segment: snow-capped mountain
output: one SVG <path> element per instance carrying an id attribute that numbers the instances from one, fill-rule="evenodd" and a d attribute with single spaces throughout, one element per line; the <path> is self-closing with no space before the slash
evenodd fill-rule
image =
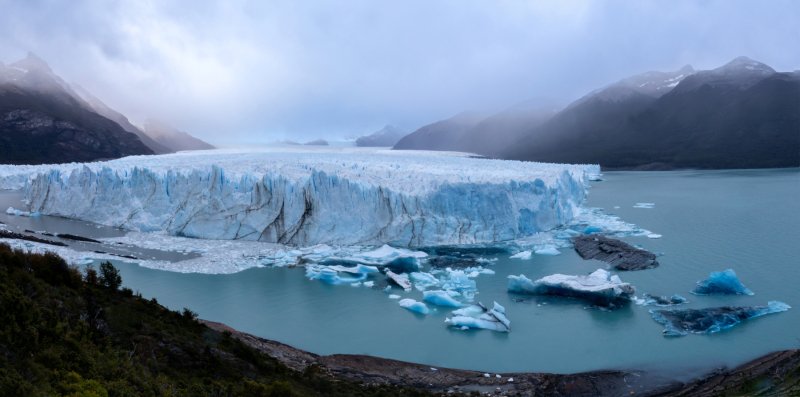
<path id="1" fill-rule="evenodd" d="M 96 113 L 74 90 L 52 71 L 46 62 L 30 53 L 25 59 L 6 66 L 0 64 L 0 163 L 21 164 L 54 163 L 114 158 L 136 154 L 152 154 L 152 150 L 142 143 L 135 134 L 126 131 L 117 123 Z"/>
<path id="2" fill-rule="evenodd" d="M 779 73 L 764 64 L 742 56 L 718 68 L 689 74 L 689 67 L 665 75 L 652 72 L 626 79 L 583 97 L 504 151 L 504 158 L 554 162 L 598 163 L 607 168 L 671 169 L 676 168 L 763 168 L 800 166 L 800 80 L 796 73 Z"/>

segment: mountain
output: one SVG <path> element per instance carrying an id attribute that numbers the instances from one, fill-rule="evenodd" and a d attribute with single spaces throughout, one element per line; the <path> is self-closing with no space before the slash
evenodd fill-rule
<path id="1" fill-rule="evenodd" d="M 185 132 L 178 130 L 171 126 L 158 120 L 150 119 L 145 124 L 143 134 L 156 144 L 164 148 L 169 152 L 174 152 L 186 150 L 201 150 L 214 149 L 215 147 Z"/>
<path id="2" fill-rule="evenodd" d="M 149 148 L 156 154 L 170 153 L 176 151 L 170 149 L 156 141 L 139 128 L 133 125 L 126 116 L 106 105 L 106 104 L 82 87 L 78 86 L 74 86 L 75 93 L 82 99 L 97 113 L 117 123 L 126 131 L 133 133 Z"/>
<path id="3" fill-rule="evenodd" d="M 518 105 L 482 120 L 464 133 L 455 143 L 453 150 L 476 153 L 491 157 L 498 157 L 510 144 L 519 140 L 526 132 L 550 119 L 556 112 L 557 107 L 553 105 L 543 105 L 539 102 L 530 101 Z"/>
<path id="4" fill-rule="evenodd" d="M 386 125 L 381 129 L 369 135 L 360 137 L 356 139 L 356 146 L 363 147 L 392 147 L 408 133 L 392 125 Z"/>
<path id="5" fill-rule="evenodd" d="M 0 163 L 23 164 L 79 162 L 121 157 L 130 155 L 154 153 L 136 135 L 123 129 L 119 124 L 99 114 L 67 84 L 53 72 L 45 62 L 34 55 L 30 54 L 24 59 L 6 66 L 0 63 Z"/>
<path id="6" fill-rule="evenodd" d="M 464 112 L 448 119 L 436 122 L 422 127 L 399 140 L 392 149 L 405 150 L 456 150 L 458 144 L 468 130 L 478 124 L 484 118 L 476 113 Z"/>
<path id="7" fill-rule="evenodd" d="M 778 73 L 768 66 L 745 57 L 740 57 L 716 69 L 691 73 L 688 67 L 663 75 L 652 72 L 627 79 L 583 97 L 540 126 L 532 129 L 520 140 L 501 153 L 503 158 L 551 162 L 598 163 L 608 169 L 743 168 L 800 167 L 800 79 L 797 73 Z"/>

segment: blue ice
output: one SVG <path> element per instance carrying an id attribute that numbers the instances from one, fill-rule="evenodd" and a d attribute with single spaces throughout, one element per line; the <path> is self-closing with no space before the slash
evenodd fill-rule
<path id="1" fill-rule="evenodd" d="M 697 286 L 691 293 L 698 295 L 714 295 L 718 294 L 729 295 L 755 295 L 752 291 L 745 287 L 731 268 L 720 272 L 712 272 L 707 279 L 703 280 L 697 282 Z"/>

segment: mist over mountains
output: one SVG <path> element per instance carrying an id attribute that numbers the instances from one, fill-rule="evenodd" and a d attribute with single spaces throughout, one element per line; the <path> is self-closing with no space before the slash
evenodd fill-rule
<path id="1" fill-rule="evenodd" d="M 117 158 L 130 155 L 167 153 L 183 150 L 211 148 L 208 144 L 186 134 L 163 126 L 145 131 L 135 126 L 123 115 L 110 107 L 81 87 L 70 85 L 53 72 L 45 61 L 31 53 L 26 58 L 8 65 L 0 64 L 0 163 L 15 164 L 30 164 L 80 162 Z"/>
<path id="2" fill-rule="evenodd" d="M 713 70 L 696 71 L 688 65 L 671 72 L 653 71 L 630 77 L 585 95 L 558 112 L 511 109 L 481 120 L 450 119 L 424 126 L 401 140 L 395 149 L 452 150 L 473 152 L 496 158 L 565 163 L 598 163 L 606 169 L 746 168 L 800 167 L 800 76 L 799 72 L 779 73 L 764 64 L 745 57 L 740 57 Z"/>

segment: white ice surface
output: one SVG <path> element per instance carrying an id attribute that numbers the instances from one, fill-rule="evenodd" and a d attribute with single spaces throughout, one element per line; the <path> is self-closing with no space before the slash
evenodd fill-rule
<path id="1" fill-rule="evenodd" d="M 528 236 L 566 224 L 575 216 L 585 196 L 589 175 L 599 174 L 599 167 L 591 165 L 566 165 L 480 159 L 459 153 L 379 150 L 374 149 L 285 147 L 253 150 L 224 150 L 189 152 L 155 156 L 136 156 L 98 163 L 33 166 L 0 166 L 0 187 L 25 187 L 30 211 L 88 221 L 140 231 L 163 231 L 170 235 L 223 240 L 255 240 L 301 246 L 318 244 L 418 246 L 444 244 L 490 243 Z"/>

